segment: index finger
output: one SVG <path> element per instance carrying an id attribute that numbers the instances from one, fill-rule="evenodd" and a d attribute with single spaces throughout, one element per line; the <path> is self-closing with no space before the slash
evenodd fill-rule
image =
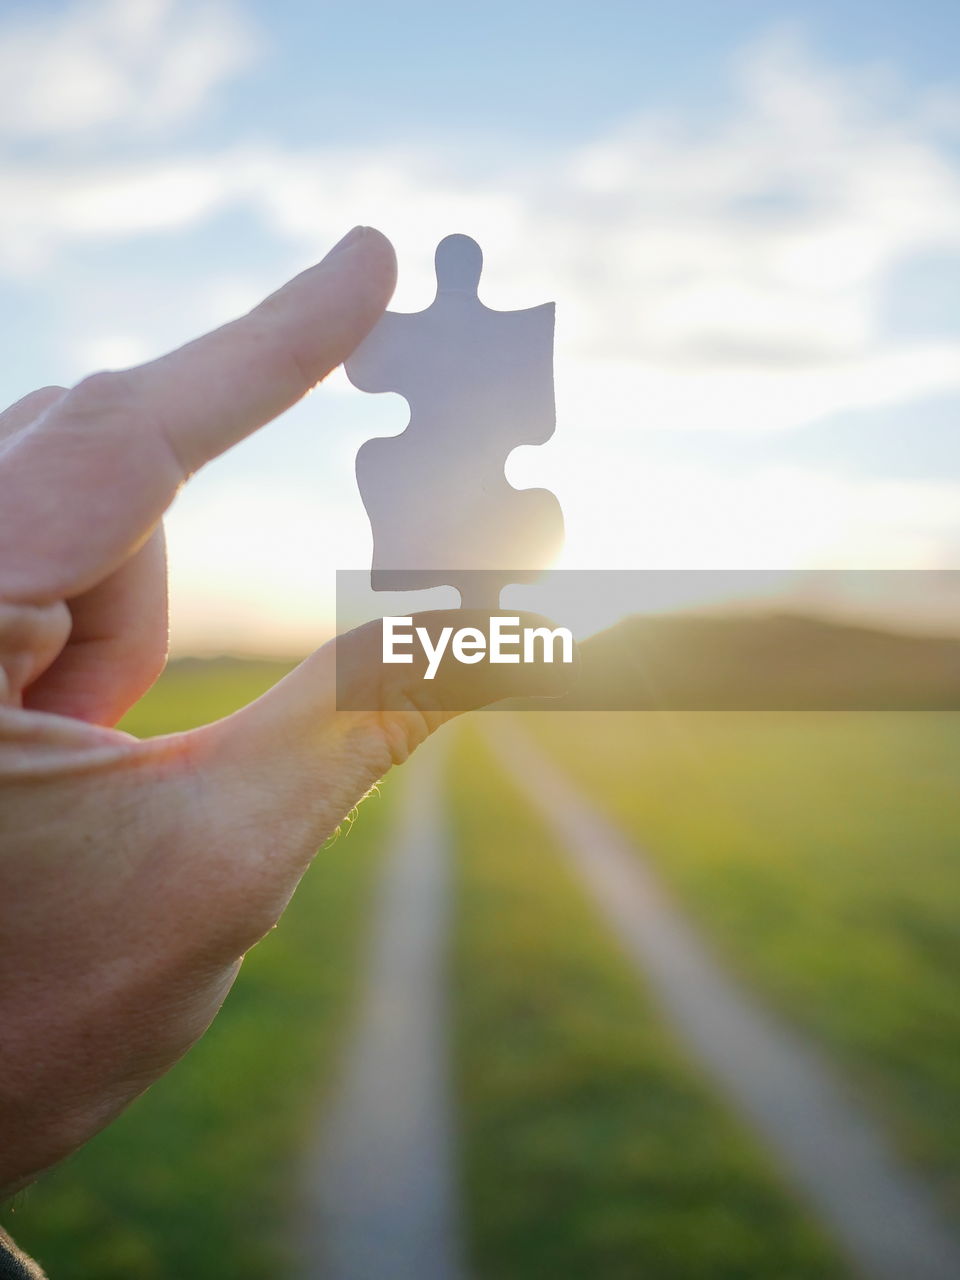
<path id="1" fill-rule="evenodd" d="M 42 604 L 86 592 L 143 544 L 186 477 L 292 405 L 352 351 L 379 318 L 395 285 L 395 258 L 389 242 L 372 228 L 356 228 L 320 263 L 301 274 L 241 318 L 157 360 L 131 370 L 93 375 L 71 390 L 0 456 L 0 598 L 19 603 Z"/>

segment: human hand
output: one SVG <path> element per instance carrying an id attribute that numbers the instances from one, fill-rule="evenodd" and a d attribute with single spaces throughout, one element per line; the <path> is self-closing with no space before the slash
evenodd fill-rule
<path id="1" fill-rule="evenodd" d="M 356 712 L 335 711 L 335 655 L 341 680 L 381 681 L 369 628 L 325 646 L 267 695 L 230 718 L 188 733 L 141 742 L 111 727 L 158 675 L 166 656 L 166 592 L 161 517 L 181 484 L 198 468 L 283 411 L 345 358 L 378 319 L 394 287 L 395 265 L 391 245 L 377 232 L 365 228 L 238 321 L 136 370 L 94 375 L 70 391 L 37 391 L 0 416 L 0 1136 L 0 1189 L 12 1191 L 80 1145 L 173 1063 L 209 1025 L 235 977 L 242 954 L 275 923 L 319 844 L 392 763 L 402 760 L 446 715 L 407 696 L 411 667 L 391 667 L 390 684 L 358 699 Z"/>

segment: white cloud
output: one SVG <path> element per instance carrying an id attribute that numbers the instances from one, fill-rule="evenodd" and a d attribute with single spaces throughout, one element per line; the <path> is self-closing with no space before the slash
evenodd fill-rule
<path id="1" fill-rule="evenodd" d="M 71 137 L 95 132 L 101 139 L 104 131 L 149 132 L 187 118 L 202 107 L 213 90 L 248 64 L 255 50 L 251 29 L 228 0 L 75 0 L 53 15 L 26 11 L 7 16 L 0 25 L 0 136 L 20 140 Z"/>
<path id="2" fill-rule="evenodd" d="M 100 143 L 178 123 L 251 57 L 251 35 L 227 0 L 91 0 L 65 7 L 55 29 L 31 15 L 0 23 L 0 138 L 10 153 L 0 161 L 0 273 L 51 281 L 76 249 L 164 233 L 185 237 L 227 210 L 257 214 L 282 271 L 293 258 L 309 262 L 358 221 L 379 224 L 396 243 L 402 268 L 396 308 L 415 309 L 431 301 L 433 246 L 449 231 L 466 230 L 485 247 L 484 301 L 502 309 L 558 299 L 558 433 L 548 445 L 513 456 L 508 473 L 515 484 L 547 484 L 559 494 L 567 516 L 570 567 L 780 567 L 800 564 L 921 567 L 939 563 L 956 529 L 960 487 L 949 483 L 892 484 L 783 468 L 726 477 L 695 463 L 666 467 L 643 458 L 643 427 L 786 429 L 852 408 L 869 409 L 960 388 L 960 343 L 947 336 L 912 341 L 883 331 L 878 299 L 892 272 L 917 253 L 960 252 L 960 164 L 940 133 L 957 126 L 956 101 L 941 94 L 905 96 L 882 77 L 826 67 L 780 36 L 745 53 L 736 70 L 736 106 L 704 122 L 648 113 L 582 146 L 540 155 L 505 151 L 497 164 L 424 146 L 289 149 L 279 143 L 244 141 L 205 154 L 169 146 L 153 158 L 119 162 Z M 281 633 L 304 644 L 326 624 L 333 566 L 365 561 L 370 536 L 353 484 L 352 452 L 363 433 L 355 416 L 315 493 L 243 476 L 243 457 L 264 460 L 254 439 L 193 483 L 170 517 L 174 604 L 182 644 L 239 631 L 268 648 Z M 82 294 L 85 317 L 69 370 L 124 365 L 247 306 L 272 268 L 269 250 L 225 278 L 222 262 L 165 285 L 160 303 L 122 294 L 143 288 L 145 276 L 110 275 L 100 301 Z M 24 142 L 82 137 L 97 144 L 86 161 L 22 159 Z M 341 378 L 324 389 L 328 422 L 352 395 Z M 302 441 L 286 444 L 278 423 L 267 452 L 303 457 Z M 376 435 L 387 409 L 365 406 Z"/>
<path id="3" fill-rule="evenodd" d="M 7 166 L 0 218 L 0 269 L 33 273 L 71 244 L 162 231 L 181 234 L 228 207 L 258 212 L 281 252 L 314 257 L 357 220 L 377 223 L 396 241 L 402 266 L 398 308 L 423 306 L 432 294 L 431 259 L 435 241 L 454 228 L 479 238 L 487 256 L 486 300 L 497 307 L 523 306 L 554 296 L 559 300 L 558 352 L 574 397 L 567 408 L 574 416 L 601 401 L 612 430 L 637 425 L 780 428 L 851 407 L 890 403 L 960 386 L 960 348 L 949 341 L 908 342 L 882 333 L 877 298 L 891 270 L 919 252 L 960 250 L 960 167 L 929 121 L 942 108 L 920 96 L 903 101 L 881 79 L 823 68 L 795 44 L 779 38 L 750 50 L 739 65 L 739 105 L 704 125 L 659 115 L 643 116 L 587 146 L 545 157 L 506 155 L 499 168 L 471 171 L 469 156 L 455 158 L 423 148 L 314 149 L 294 152 L 269 144 L 239 144 L 217 153 L 69 169 Z M 173 8 L 159 1 L 135 6 L 125 40 L 135 43 L 169 26 Z M 227 10 L 193 5 L 189 22 L 200 29 Z"/>

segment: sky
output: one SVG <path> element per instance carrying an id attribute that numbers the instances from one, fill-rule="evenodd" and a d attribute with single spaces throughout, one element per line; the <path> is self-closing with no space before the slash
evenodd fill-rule
<path id="1" fill-rule="evenodd" d="M 557 301 L 557 433 L 546 446 L 516 450 L 506 465 L 512 483 L 553 488 L 564 507 L 568 540 L 557 567 L 573 569 L 960 569 L 960 93 L 956 73 L 960 12 L 956 4 L 675 0 L 671 3 L 332 4 L 253 0 L 0 0 L 0 400 L 155 356 L 238 314 L 314 260 L 355 223 L 377 225 L 396 243 L 401 277 L 393 308 L 417 311 L 432 300 L 434 245 L 448 232 L 468 232 L 484 246 L 483 301 L 503 310 Z M 194 478 L 168 516 L 174 651 L 305 652 L 330 629 L 335 570 L 363 568 L 370 558 L 370 531 L 353 476 L 353 457 L 365 438 L 402 431 L 408 411 L 398 396 L 363 396 L 338 372 L 294 410 Z"/>

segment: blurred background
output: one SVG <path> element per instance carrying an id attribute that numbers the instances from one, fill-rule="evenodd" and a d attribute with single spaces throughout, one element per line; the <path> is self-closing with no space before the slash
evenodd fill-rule
<path id="1" fill-rule="evenodd" d="M 430 304 L 436 241 L 454 230 L 475 236 L 486 253 L 481 298 L 495 309 L 557 301 L 557 435 L 510 458 L 510 480 L 554 489 L 566 513 L 565 569 L 960 569 L 960 89 L 955 78 L 960 12 L 949 2 L 676 0 L 672 3 L 325 4 L 293 0 L 6 0 L 0 13 L 0 400 L 149 358 L 237 315 L 319 257 L 356 222 L 379 226 L 398 247 L 400 311 Z M 451 737 L 434 805 L 445 814 L 442 946 L 455 1231 L 470 1274 L 486 1277 L 828 1277 L 869 1269 L 681 1035 L 647 975 L 628 956 L 534 804 L 534 786 L 473 726 Z M 824 1060 L 842 1095 L 866 1113 L 938 1230 L 955 1231 L 960 1203 L 960 1020 L 955 993 L 960 944 L 956 715 L 566 713 L 522 716 L 523 731 L 617 829 L 728 979 Z M 319 859 L 280 929 L 252 954 L 222 1016 L 201 1046 L 101 1138 L 6 1209 L 3 1222 L 58 1280 L 320 1274 L 307 1242 L 318 1198 L 310 1170 L 374 972 L 367 963 L 383 920 L 382 884 L 396 854 L 402 783 L 391 780 Z M 173 666 L 126 724 L 147 735 L 213 719 L 255 696 L 334 629 L 335 571 L 368 565 L 371 537 L 352 471 L 362 441 L 403 429 L 407 410 L 398 396 L 363 396 L 338 372 L 289 414 L 193 479 L 169 513 Z"/>

